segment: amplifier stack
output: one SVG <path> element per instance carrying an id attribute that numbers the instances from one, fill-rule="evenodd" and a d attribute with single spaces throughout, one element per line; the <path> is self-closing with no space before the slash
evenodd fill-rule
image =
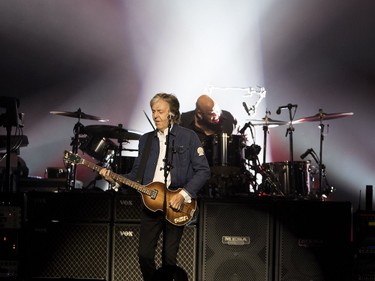
<path id="1" fill-rule="evenodd" d="M 21 251 L 22 246 L 21 244 L 23 213 L 22 214 L 23 198 L 21 194 L 16 196 L 12 195 L 2 194 L 0 197 L 0 264 L 0 278 L 13 278 L 18 277 L 19 265 L 20 267 Z"/>
<path id="2" fill-rule="evenodd" d="M 347 202 L 331 202 L 287 200 L 278 200 L 271 198 L 215 199 L 200 200 L 198 222 L 185 227 L 178 257 L 178 265 L 188 273 L 189 281 L 218 281 L 239 280 L 272 281 L 310 280 L 319 281 L 351 281 L 352 262 L 351 257 L 351 204 Z M 0 202 L 13 202 L 0 205 L 0 210 L 2 226 L 0 232 L 3 237 L 0 254 L 1 277 L 15 277 L 28 281 L 33 281 L 64 278 L 65 279 L 123 281 L 142 280 L 138 264 L 137 250 L 139 241 L 140 221 L 140 214 L 143 204 L 138 194 L 126 194 L 111 192 L 89 192 L 27 192 L 19 199 L 5 200 L 5 194 L 0 193 Z M 160 240 L 157 250 L 157 266 L 161 266 L 162 240 Z M 5 214 L 13 214 L 11 219 Z"/>

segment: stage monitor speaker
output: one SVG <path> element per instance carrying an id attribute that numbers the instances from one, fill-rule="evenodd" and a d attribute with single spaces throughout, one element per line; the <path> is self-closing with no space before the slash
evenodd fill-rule
<path id="1" fill-rule="evenodd" d="M 140 224 L 115 224 L 114 229 L 112 273 L 112 281 L 127 281 L 142 280 L 141 272 L 139 268 L 138 257 L 137 253 L 139 240 L 140 228 Z M 186 226 L 183 234 L 177 259 L 177 265 L 185 270 L 188 275 L 189 281 L 196 281 L 196 247 L 197 243 L 196 230 L 196 225 L 192 226 Z M 156 255 L 156 262 L 157 268 L 161 267 L 162 263 L 162 234 L 159 240 Z"/>
<path id="2" fill-rule="evenodd" d="M 25 268 L 24 270 L 26 279 L 35 278 L 60 278 L 83 279 L 97 279 L 108 280 L 109 274 L 109 260 L 110 254 L 109 239 L 110 229 L 109 224 L 69 223 L 52 222 L 40 224 L 31 223 L 26 226 L 26 234 L 28 238 L 28 245 L 25 254 Z"/>
<path id="3" fill-rule="evenodd" d="M 277 235 L 276 258 L 276 281 L 342 281 L 351 280 L 352 259 L 351 242 L 351 204 L 347 202 L 328 202 L 306 201 L 286 201 L 277 203 L 277 213 L 275 211 Z"/>
<path id="4" fill-rule="evenodd" d="M 272 240 L 272 217 L 270 214 L 270 207 L 262 202 L 244 200 L 246 201 L 222 202 L 203 202 L 200 211 L 200 226 L 199 237 L 201 238 L 199 256 L 199 280 L 213 280 L 217 281 L 240 280 L 265 281 L 271 280 L 272 270 L 271 250 L 270 243 Z"/>

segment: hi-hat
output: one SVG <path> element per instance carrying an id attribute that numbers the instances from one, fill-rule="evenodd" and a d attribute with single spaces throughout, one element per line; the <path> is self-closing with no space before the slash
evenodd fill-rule
<path id="1" fill-rule="evenodd" d="M 81 111 L 80 107 L 78 110 L 74 112 L 60 111 L 50 111 L 50 114 L 63 116 L 76 118 L 78 119 L 82 119 L 95 120 L 101 122 L 107 122 L 110 120 L 96 116 L 87 114 Z"/>
<path id="2" fill-rule="evenodd" d="M 340 118 L 352 116 L 355 114 L 353 112 L 339 113 L 334 113 L 328 114 L 321 112 L 323 113 L 319 113 L 313 116 L 301 118 L 293 122 L 293 123 L 297 123 L 310 122 L 327 120 Z"/>
<path id="3" fill-rule="evenodd" d="M 98 136 L 102 137 L 115 139 L 130 140 L 138 140 L 141 136 L 141 134 L 137 132 L 127 130 L 123 128 L 118 126 L 104 125 L 88 125 L 90 126 L 85 126 L 83 129 L 83 133 L 88 134 L 86 135 Z"/>

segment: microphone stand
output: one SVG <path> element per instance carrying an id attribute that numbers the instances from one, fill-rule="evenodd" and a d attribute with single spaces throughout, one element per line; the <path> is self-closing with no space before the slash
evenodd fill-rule
<path id="1" fill-rule="evenodd" d="M 289 126 L 286 132 L 286 137 L 289 133 L 290 154 L 290 158 L 289 156 L 290 161 L 289 164 L 290 172 L 288 175 L 288 181 L 292 188 L 291 190 L 296 191 L 296 183 L 294 175 L 294 154 L 293 139 L 293 135 L 294 129 L 293 124 L 292 107 L 288 106 L 289 115 L 289 119 L 290 121 Z"/>
<path id="2" fill-rule="evenodd" d="M 263 149 L 263 164 L 267 163 L 266 162 L 266 158 L 267 144 L 267 139 L 268 129 L 269 119 L 268 114 L 270 114 L 270 112 L 268 111 L 266 111 L 266 115 L 264 121 L 265 119 L 265 125 L 263 127 L 264 134 Z"/>
<path id="3" fill-rule="evenodd" d="M 168 117 L 169 122 L 168 123 L 168 132 L 166 138 L 166 144 L 165 142 L 166 148 L 164 162 L 164 187 L 163 208 L 163 215 L 164 213 L 163 222 L 163 237 L 162 258 L 162 266 L 165 266 L 165 252 L 166 230 L 166 225 L 167 221 L 165 217 L 167 216 L 167 182 L 168 176 L 173 167 L 172 164 L 173 157 L 173 153 L 172 153 L 170 161 L 169 160 L 170 135 L 171 125 L 171 121 L 172 117 Z"/>

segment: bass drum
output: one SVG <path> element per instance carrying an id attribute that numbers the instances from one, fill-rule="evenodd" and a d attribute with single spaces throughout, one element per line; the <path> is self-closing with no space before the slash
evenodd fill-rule
<path id="1" fill-rule="evenodd" d="M 310 195 L 310 161 L 297 161 L 293 162 L 287 161 L 282 162 L 275 162 L 267 163 L 263 164 L 263 170 L 265 174 L 262 176 L 268 179 L 263 178 L 263 182 L 265 182 L 266 187 L 270 193 L 288 196 L 291 197 L 304 197 Z"/>
<path id="2" fill-rule="evenodd" d="M 224 133 L 220 135 L 217 134 L 207 137 L 203 144 L 204 150 L 212 172 L 215 174 L 237 174 L 243 167 L 244 159 L 243 154 L 243 150 L 246 145 L 245 144 L 244 137 L 241 135 L 228 135 Z"/>

